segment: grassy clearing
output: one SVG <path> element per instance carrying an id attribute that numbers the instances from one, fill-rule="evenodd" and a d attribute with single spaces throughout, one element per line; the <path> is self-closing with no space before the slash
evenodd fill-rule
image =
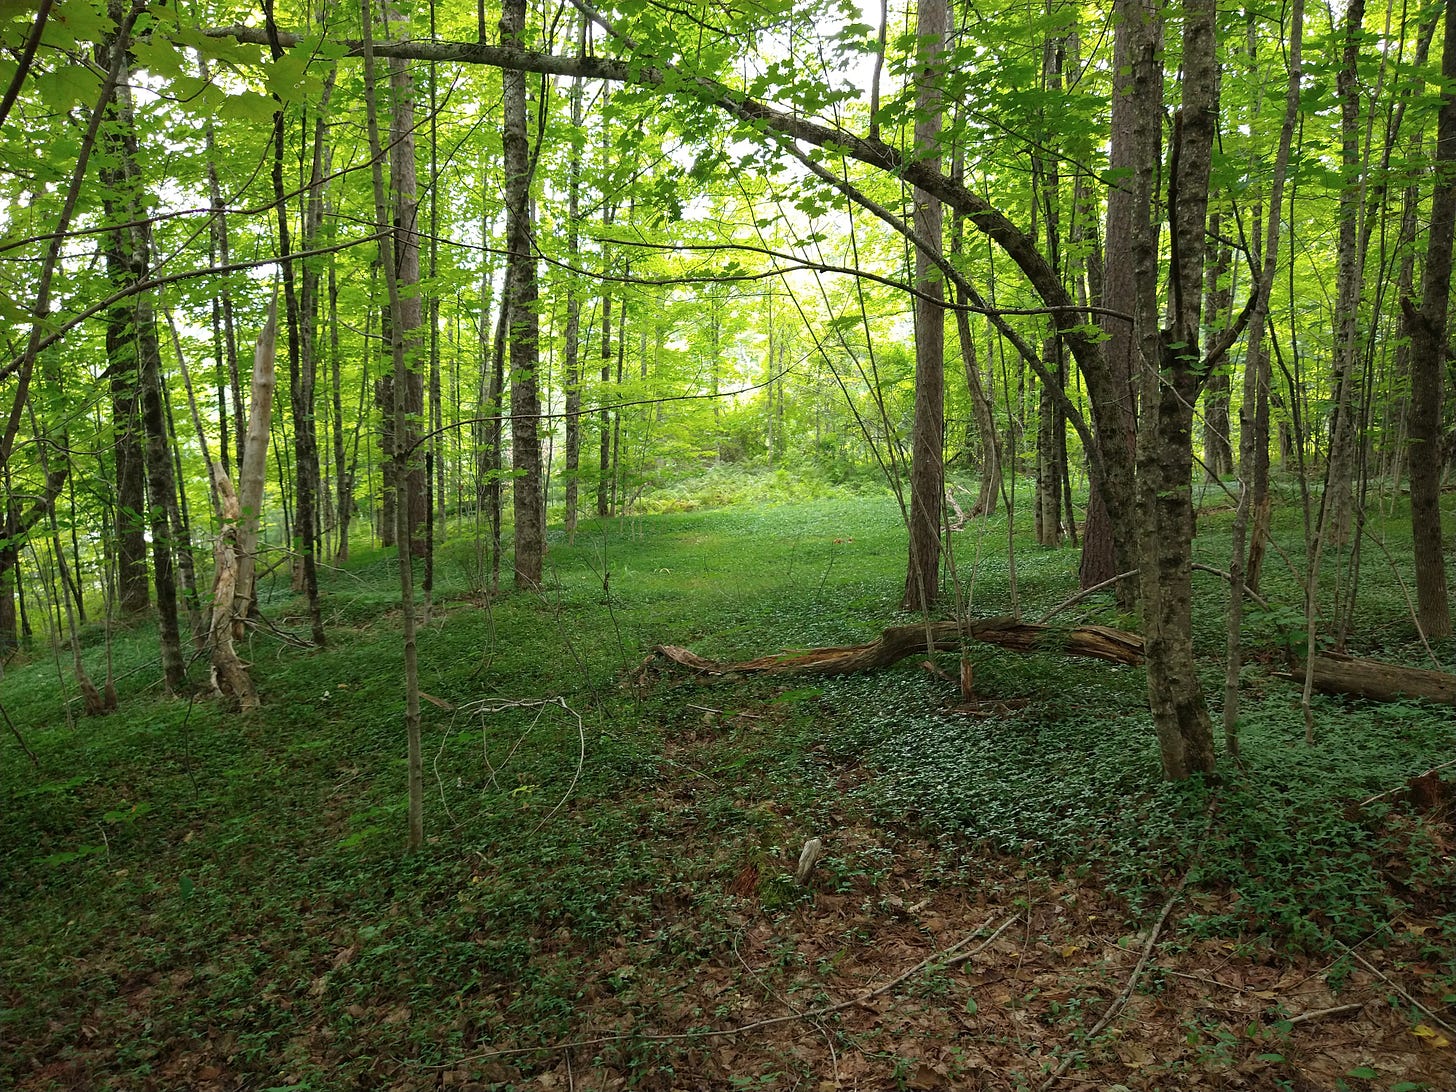
<path id="1" fill-rule="evenodd" d="M 3 703 L 41 762 L 34 770 L 7 734 L 0 838 L 6 942 L 0 965 L 0 1086 L 30 1088 L 770 1087 L 837 1079 L 843 1087 L 1031 1087 L 1070 1049 L 1087 1080 L 1143 1087 L 1283 1087 L 1440 1088 L 1453 1051 L 1437 1044 L 1456 992 L 1451 825 L 1394 800 L 1362 811 L 1350 807 L 1449 756 L 1453 718 L 1423 707 L 1317 700 L 1318 747 L 1306 748 L 1297 692 L 1256 662 L 1246 672 L 1243 769 L 1216 786 L 1161 784 L 1138 671 L 975 648 L 979 692 L 1006 704 L 983 718 L 954 713 L 950 686 L 909 662 L 870 678 L 702 684 L 666 673 L 623 685 L 654 643 L 682 644 L 719 659 L 867 639 L 896 617 L 904 534 L 892 499 L 845 495 L 588 524 L 573 543 L 553 539 L 543 594 L 480 599 L 472 546 L 459 534 L 442 549 L 434 618 L 419 635 L 426 732 L 429 846 L 403 857 L 403 740 L 392 558 L 367 551 L 325 578 L 330 649 L 311 653 L 258 632 L 248 648 L 266 710 L 244 722 L 209 701 L 163 700 L 152 685 L 151 638 L 143 626 L 117 643 L 123 711 L 67 727 L 47 658 L 7 669 Z M 1017 924 L 971 961 L 913 976 L 879 1001 L 735 1036 L 699 1034 L 833 1005 L 1010 916 Z M 978 614 L 1004 613 L 1009 597 L 1004 516 L 958 534 L 959 572 Z M 1141 934 L 1185 871 L 1191 882 L 1121 1030 L 1088 1042 L 1085 1035 L 1131 973 Z M 1357 639 L 1393 658 L 1420 658 L 1395 581 L 1371 571 Z M 1075 552 L 1022 545 L 1017 556 L 1020 604 L 1033 617 L 1075 588 Z M 1221 588 L 1200 576 L 1200 640 L 1215 693 L 1223 638 Z M 791 879 L 800 844 L 816 834 L 827 848 L 808 891 Z M 1367 1005 L 1354 1020 L 1289 1023 L 1295 1013 L 1354 1002 Z M 278 590 L 267 610 L 281 628 L 302 628 L 297 603 Z M 1222 564 L 1224 513 L 1202 522 L 1208 563 Z M 1271 565 L 1265 593 L 1293 603 L 1294 580 Z M 1081 614 L 1109 620 L 1110 605 L 1093 600 Z"/>

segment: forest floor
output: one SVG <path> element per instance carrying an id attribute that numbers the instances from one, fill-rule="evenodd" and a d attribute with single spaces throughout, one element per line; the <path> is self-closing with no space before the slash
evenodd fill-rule
<path id="1" fill-rule="evenodd" d="M 426 712 L 428 846 L 402 853 L 404 768 L 398 629 L 389 555 L 365 550 L 325 578 L 330 649 L 312 652 L 259 630 L 248 647 L 266 707 L 245 720 L 211 700 L 158 694 L 153 635 L 136 625 L 113 644 L 123 710 L 104 719 L 67 721 L 56 663 L 40 651 L 7 664 L 0 696 L 37 764 L 5 733 L 0 871 L 0 1088 L 75 1089 L 1257 1089 L 1443 1092 L 1456 1087 L 1456 847 L 1450 792 L 1409 793 L 1411 777 L 1450 759 L 1456 718 L 1432 707 L 1316 698 L 1317 745 L 1306 746 L 1297 689 L 1270 676 L 1277 611 L 1251 620 L 1250 640 L 1265 649 L 1245 671 L 1241 769 L 1226 756 L 1218 784 L 1162 784 L 1136 669 L 973 647 L 980 707 L 965 709 L 953 684 L 912 660 L 869 677 L 697 681 L 668 667 L 639 670 L 655 643 L 725 658 L 864 639 L 894 620 L 903 534 L 886 498 L 846 497 L 600 523 L 553 547 L 547 592 L 485 596 L 479 558 L 459 527 L 442 555 L 437 603 L 419 643 Z M 975 578 L 974 614 L 1006 613 L 1012 597 L 1002 516 L 958 536 L 960 579 Z M 1371 576 L 1352 651 L 1420 663 L 1397 590 Z M 1075 590 L 1075 551 L 1021 546 L 1017 554 L 1015 602 L 1032 617 Z M 1200 644 L 1216 694 L 1223 604 L 1215 581 L 1200 586 Z M 277 628 L 307 631 L 286 586 L 265 607 Z M 805 840 L 821 838 L 824 852 L 802 885 L 793 876 Z M 86 630 L 87 666 L 104 675 L 102 630 Z M 1109 603 L 1095 600 L 1068 619 L 1116 622 Z M 1201 524 L 1212 565 L 1222 544 L 1215 512 Z"/>

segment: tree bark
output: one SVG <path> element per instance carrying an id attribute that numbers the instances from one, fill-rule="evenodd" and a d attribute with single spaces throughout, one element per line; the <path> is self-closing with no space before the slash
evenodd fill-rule
<path id="1" fill-rule="evenodd" d="M 263 498 L 267 475 L 267 458 L 273 397 L 276 385 L 275 361 L 277 324 L 276 295 L 270 302 L 266 320 L 257 340 L 251 384 L 248 422 L 242 448 L 244 454 L 238 486 L 240 521 L 237 536 L 238 572 L 236 577 L 233 613 L 236 636 L 243 620 L 253 612 L 255 601 L 255 577 Z"/>
<path id="2" fill-rule="evenodd" d="M 1102 626 L 1059 627 L 1023 622 L 1010 617 L 965 621 L 942 621 L 887 627 L 878 639 L 867 644 L 821 648 L 794 653 L 781 653 L 738 662 L 709 661 L 679 646 L 658 646 L 653 653 L 699 674 L 710 675 L 766 673 L 771 674 L 803 673 L 837 675 L 882 669 L 908 657 L 935 651 L 960 651 L 966 639 L 1024 653 L 1043 652 L 1088 657 L 1129 666 L 1142 662 L 1143 641 L 1137 634 Z"/>
<path id="3" fill-rule="evenodd" d="M 1224 367 L 1219 367 L 1208 377 L 1203 396 L 1203 458 L 1205 474 L 1214 479 L 1221 479 L 1233 474 L 1233 458 L 1230 424 L 1230 372 Z M 1233 264 L 1232 247 L 1227 243 L 1217 246 L 1216 260 L 1209 265 L 1205 290 L 1206 303 L 1205 311 L 1208 334 L 1204 342 L 1215 341 L 1231 321 L 1232 284 L 1229 279 Z M 1223 233 L 1220 214 L 1214 211 L 1209 218 L 1209 237 L 1216 239 Z"/>
<path id="4" fill-rule="evenodd" d="M 1192 495 L 1193 410 L 1208 373 L 1199 353 L 1211 157 L 1217 112 L 1215 0 L 1190 0 L 1182 5 L 1182 102 L 1174 120 L 1168 204 L 1172 258 L 1169 274 L 1168 328 L 1157 332 L 1148 303 L 1156 298 L 1157 258 L 1155 239 L 1140 237 L 1134 251 L 1138 301 L 1139 341 L 1155 349 L 1143 348 L 1140 422 L 1137 450 L 1140 595 L 1148 677 L 1148 694 L 1166 777 L 1174 780 L 1215 770 L 1211 722 L 1193 654 L 1191 564 L 1194 525 Z M 1161 96 L 1150 92 L 1135 97 L 1143 123 L 1158 127 Z"/>
<path id="5" fill-rule="evenodd" d="M 566 315 L 564 338 L 563 382 L 565 401 L 565 505 L 564 528 L 569 542 L 574 540 L 578 517 L 580 482 L 581 427 L 580 416 L 582 374 L 579 343 L 580 333 L 581 289 L 572 272 L 568 272 Z M 573 141 L 568 160 L 568 206 L 567 241 L 568 259 L 573 270 L 580 267 L 579 222 L 580 218 L 581 154 L 578 145 Z M 584 125 L 584 81 L 579 76 L 572 81 L 570 106 L 572 126 L 579 131 Z M 587 24 L 586 17 L 582 16 L 578 41 L 579 47 L 584 46 Z"/>
<path id="6" fill-rule="evenodd" d="M 1118 0 L 1115 5 L 1114 80 L 1111 114 L 1110 170 L 1114 180 L 1108 192 L 1102 282 L 1102 306 L 1127 318 L 1106 314 L 1099 321 L 1104 334 L 1105 387 L 1100 399 L 1107 408 L 1097 419 L 1097 442 L 1105 462 L 1132 463 L 1137 425 L 1136 377 L 1143 354 L 1138 340 L 1149 335 L 1135 320 L 1149 310 L 1145 300 L 1140 304 L 1136 264 L 1138 251 L 1152 247 L 1152 192 L 1158 157 L 1162 81 L 1161 76 L 1162 24 L 1158 5 L 1152 0 Z M 1093 474 L 1083 537 L 1080 582 L 1087 589 L 1137 567 L 1132 558 L 1132 538 L 1118 535 L 1119 520 L 1130 514 L 1131 497 L 1112 499 L 1124 484 L 1111 469 L 1103 475 Z M 1119 584 L 1117 597 L 1124 608 L 1131 606 L 1133 587 Z M 1156 330 L 1156 304 L 1151 309 Z"/>
<path id="7" fill-rule="evenodd" d="M 403 376 L 389 376 L 382 386 L 388 450 L 403 449 L 407 454 L 402 483 L 391 475 L 386 479 L 385 528 L 395 528 L 394 509 L 401 493 L 407 501 L 405 525 L 410 532 L 404 541 L 395 537 L 394 545 L 417 557 L 425 555 L 425 525 L 430 516 L 427 505 L 423 461 L 419 446 L 424 409 L 424 381 L 421 367 L 423 316 L 418 219 L 419 205 L 415 150 L 415 106 L 413 82 L 406 61 L 392 58 L 389 65 L 391 95 L 389 161 L 395 274 L 400 291 L 399 313 L 390 310 L 390 324 L 403 323 L 396 335 L 403 340 L 406 366 Z M 407 23 L 399 13 L 385 7 L 385 32 L 407 31 Z"/>
<path id="8" fill-rule="evenodd" d="M 214 545 L 213 613 L 208 638 L 212 661 L 211 684 L 214 693 L 234 698 L 242 712 L 250 712 L 258 708 L 259 700 L 247 669 L 236 652 L 234 632 L 239 560 L 239 532 L 241 511 L 238 497 L 222 465 L 218 462 L 212 465 L 211 472 L 218 501 L 220 532 Z"/>
<path id="9" fill-rule="evenodd" d="M 514 579 L 517 587 L 536 588 L 542 581 L 545 546 L 542 485 L 542 462 L 539 433 L 540 399 L 537 379 L 539 330 L 537 270 L 531 247 L 531 168 L 527 130 L 526 78 L 524 72 L 504 72 L 503 77 L 503 142 L 510 293 L 510 405 L 512 434 Z M 525 0 L 506 0 L 500 22 L 501 42 L 506 45 L 523 45 L 526 9 Z"/>
<path id="10" fill-rule="evenodd" d="M 1359 308 L 1363 284 L 1363 257 L 1359 243 L 1359 227 L 1365 184 L 1359 137 L 1361 89 L 1358 68 L 1366 0 L 1350 0 L 1346 9 L 1345 44 L 1336 83 L 1341 105 L 1341 164 L 1344 177 L 1340 194 L 1333 383 L 1333 414 L 1330 426 L 1329 449 L 1319 531 L 1322 542 L 1339 546 L 1349 539 L 1353 506 L 1353 480 L 1358 441 L 1356 419 L 1361 407 L 1362 372 L 1360 366 Z"/>
<path id="11" fill-rule="evenodd" d="M 1444 86 L 1438 124 L 1435 158 L 1435 180 L 1419 311 L 1407 300 L 1401 300 L 1410 339 L 1411 394 L 1409 417 L 1411 512 L 1417 597 L 1417 621 L 1426 637 L 1445 637 L 1452 633 L 1441 512 L 1443 377 L 1447 362 L 1447 334 L 1452 274 L 1453 239 L 1456 235 L 1456 0 L 1446 0 L 1442 68 Z"/>
<path id="12" fill-rule="evenodd" d="M 175 485 L 161 384 L 160 349 L 150 293 L 140 292 L 126 296 L 107 313 L 107 345 L 114 385 L 122 382 L 128 420 L 123 430 L 130 434 L 139 420 L 148 500 L 134 509 L 120 499 L 119 518 L 145 517 L 150 533 L 161 661 L 167 688 L 178 693 L 186 681 L 177 613 L 177 590 L 168 507 Z M 103 202 L 109 219 L 122 225 L 108 233 L 104 249 L 111 281 L 120 290 L 147 281 L 150 271 L 151 226 L 143 211 L 142 182 L 130 87 L 129 60 L 122 54 L 101 143 L 109 155 L 101 173 L 107 188 Z M 133 450 L 128 452 L 128 478 L 140 472 Z M 136 534 L 135 525 L 123 525 L 123 561 L 127 536 Z M 105 48 L 109 51 L 126 50 L 125 44 L 114 38 Z M 122 591 L 124 607 L 129 590 L 123 574 Z M 119 4 L 112 13 L 120 23 Z"/>
<path id="13" fill-rule="evenodd" d="M 919 190 L 915 191 L 915 230 L 923 244 L 935 248 L 932 254 L 916 248 L 916 289 L 915 312 L 916 356 L 911 451 L 907 573 L 902 608 L 928 612 L 939 598 L 942 509 L 944 489 L 943 446 L 944 420 L 944 335 L 943 280 L 938 266 L 943 228 L 942 204 L 932 195 Z M 941 128 L 941 58 L 949 18 L 946 0 L 917 0 L 917 36 L 919 40 L 917 110 L 914 137 L 917 157 L 939 170 L 938 144 Z"/>
<path id="14" fill-rule="evenodd" d="M 1456 706 L 1456 675 L 1327 653 L 1316 656 L 1310 664 L 1297 664 L 1292 671 L 1279 676 L 1303 683 L 1308 673 L 1314 689 L 1323 693 L 1342 694 L 1382 701 L 1417 699 Z"/>
<path id="15" fill-rule="evenodd" d="M 1277 269 L 1284 187 L 1298 114 L 1302 77 L 1303 0 L 1295 0 L 1291 6 L 1285 110 L 1269 193 L 1270 209 L 1267 237 L 1260 239 L 1261 217 L 1255 212 L 1253 237 L 1256 284 L 1253 311 L 1249 321 L 1240 419 L 1239 496 L 1232 532 L 1223 715 L 1224 735 L 1232 755 L 1238 756 L 1239 680 L 1242 662 L 1241 637 L 1244 588 L 1256 590 L 1263 538 L 1268 526 L 1268 481 L 1269 363 L 1264 341 L 1270 298 Z M 1251 20 L 1249 32 L 1249 58 L 1252 65 L 1257 45 Z M 1252 533 L 1253 547 L 1245 552 Z"/>
<path id="16" fill-rule="evenodd" d="M 408 495 L 396 507 L 396 531 L 399 541 L 397 555 L 401 594 L 401 613 L 407 747 L 408 828 L 407 845 L 412 852 L 423 846 L 423 770 L 417 642 L 411 552 L 406 546 L 411 536 L 409 525 L 410 505 Z M 405 343 L 413 328 L 408 320 L 395 251 L 400 235 L 389 231 L 389 209 L 383 177 L 384 153 L 379 136 L 378 113 L 374 91 L 375 69 L 370 30 L 372 17 L 368 0 L 361 0 L 361 13 L 364 29 L 364 90 L 376 223 L 381 233 L 381 257 L 389 300 L 391 353 L 394 374 L 402 390 L 409 370 Z M 401 439 L 405 433 L 405 407 L 402 400 L 395 400 L 396 442 L 393 452 L 397 482 L 409 491 L 409 479 L 406 473 L 407 449 Z M 418 299 L 413 302 L 418 313 Z"/>

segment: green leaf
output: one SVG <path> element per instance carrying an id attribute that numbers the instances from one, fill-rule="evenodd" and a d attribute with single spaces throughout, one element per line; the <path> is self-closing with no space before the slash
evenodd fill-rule
<path id="1" fill-rule="evenodd" d="M 271 121 L 279 106 L 271 97 L 254 92 L 242 92 L 228 97 L 217 110 L 220 119 L 254 123 Z"/>

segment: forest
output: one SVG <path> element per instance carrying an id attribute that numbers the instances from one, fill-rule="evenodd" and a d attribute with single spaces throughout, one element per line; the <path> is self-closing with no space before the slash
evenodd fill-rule
<path id="1" fill-rule="evenodd" d="M 1456 349 L 1450 324 L 1456 220 L 1456 1 L 1219 4 L 1216 0 L 605 0 L 20 1 L 0 8 L 0 474 L 1 1086 L 18 1089 L 1113 1089 L 1448 1090 L 1456 1085 L 1456 655 L 1449 593 L 1456 567 Z"/>

